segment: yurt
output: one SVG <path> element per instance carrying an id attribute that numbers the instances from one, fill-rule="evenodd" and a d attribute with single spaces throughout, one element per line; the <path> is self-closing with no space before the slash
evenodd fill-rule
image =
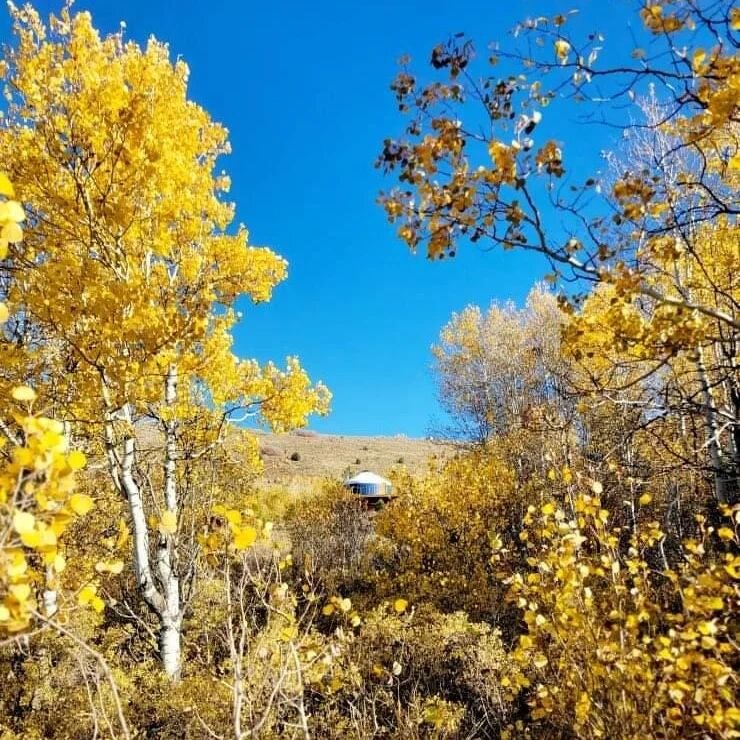
<path id="1" fill-rule="evenodd" d="M 383 499 L 387 499 L 393 497 L 393 488 L 392 484 L 389 480 L 369 471 L 364 471 L 346 480 L 344 483 L 345 488 L 367 500 L 376 501 Z"/>

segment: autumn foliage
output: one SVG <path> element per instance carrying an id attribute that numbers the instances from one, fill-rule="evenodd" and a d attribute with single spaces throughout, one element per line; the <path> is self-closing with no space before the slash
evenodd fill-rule
<path id="1" fill-rule="evenodd" d="M 9 5 L 16 38 L 4 53 L 5 108 L 0 126 L 0 357 L 0 736 L 4 738 L 152 737 L 161 738 L 740 738 L 737 706 L 740 443 L 738 186 L 739 182 L 740 10 L 727 3 L 678 0 L 633 4 L 641 46 L 614 67 L 601 63 L 603 37 L 569 35 L 571 13 L 528 19 L 483 59 L 463 36 L 433 48 L 428 81 L 404 63 L 391 88 L 407 124 L 402 137 L 386 139 L 378 164 L 399 182 L 380 199 L 402 242 L 437 259 L 473 244 L 539 252 L 552 270 L 520 309 L 508 302 L 465 308 L 451 317 L 432 350 L 441 403 L 448 412 L 456 454 L 412 475 L 400 464 L 391 472 L 397 496 L 383 508 L 371 511 L 334 480 L 299 496 L 255 485 L 261 466 L 257 437 L 240 423 L 246 419 L 283 432 L 328 411 L 330 393 L 289 356 L 283 366 L 237 357 L 232 347 L 239 297 L 264 304 L 287 274 L 287 262 L 236 227 L 221 160 L 229 151 L 227 131 L 188 95 L 188 67 L 153 38 L 143 48 L 119 33 L 100 35 L 89 14 L 64 8 L 46 23 L 32 7 Z M 617 116 L 629 109 L 625 140 L 607 156 L 608 171 L 571 181 L 569 131 L 540 139 L 541 122 L 557 104 Z"/>

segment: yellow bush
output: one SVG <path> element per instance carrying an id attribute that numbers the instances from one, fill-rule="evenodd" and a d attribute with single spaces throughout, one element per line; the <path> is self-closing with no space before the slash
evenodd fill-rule
<path id="1" fill-rule="evenodd" d="M 378 595 L 389 597 L 400 594 L 414 602 L 427 601 L 445 611 L 465 610 L 474 620 L 485 617 L 495 620 L 500 610 L 503 588 L 491 558 L 497 547 L 499 537 L 510 538 L 507 532 L 524 513 L 517 499 L 521 493 L 508 469 L 495 455 L 481 449 L 449 461 L 438 471 L 433 469 L 417 479 L 404 472 L 397 474 L 395 481 L 399 496 L 376 517 L 376 569 L 374 576 Z"/>
<path id="2" fill-rule="evenodd" d="M 600 503 L 601 485 L 595 482 L 591 494 L 580 494 L 568 508 L 550 502 L 529 511 L 520 539 L 527 545 L 529 567 L 511 576 L 509 597 L 522 612 L 525 628 L 511 654 L 514 671 L 504 681 L 511 696 L 526 696 L 530 711 L 526 723 L 511 728 L 509 737 L 518 737 L 525 726 L 535 737 L 558 737 L 573 729 L 582 738 L 737 737 L 740 714 L 735 706 L 736 620 L 740 594 L 737 581 L 740 570 L 736 536 L 730 524 L 717 531 L 708 528 L 701 539 L 686 541 L 683 561 L 672 567 L 662 550 L 664 535 L 656 521 L 630 532 L 609 526 L 609 514 Z M 719 551 L 711 558 L 707 553 L 711 545 Z"/>
<path id="3" fill-rule="evenodd" d="M 444 737 L 470 737 L 474 727 L 477 738 L 495 734 L 510 708 L 500 689 L 500 676 L 507 672 L 505 651 L 498 633 L 489 624 L 472 622 L 463 611 L 443 615 L 431 606 L 407 604 L 401 612 L 396 604 L 385 602 L 363 616 L 363 621 L 341 658 L 347 678 L 333 697 L 324 695 L 316 721 L 316 736 L 347 737 L 326 724 L 327 718 L 352 717 L 354 722 L 352 736 L 361 737 L 379 736 L 399 738 Z"/>

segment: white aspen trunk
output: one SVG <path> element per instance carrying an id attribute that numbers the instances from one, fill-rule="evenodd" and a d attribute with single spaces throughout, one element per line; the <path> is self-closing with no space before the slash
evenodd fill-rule
<path id="1" fill-rule="evenodd" d="M 108 471 L 115 488 L 119 493 L 124 494 L 123 487 L 120 478 L 121 461 L 116 449 L 115 437 L 113 427 L 113 418 L 108 412 L 104 429 L 106 458 L 108 467 Z"/>
<path id="2" fill-rule="evenodd" d="M 160 613 L 160 628 L 159 639 L 161 660 L 166 674 L 171 678 L 178 678 L 181 666 L 181 635 L 182 619 L 181 614 L 179 581 L 171 565 L 170 536 L 162 536 L 158 548 L 158 577 L 164 588 L 164 595 L 162 609 Z"/>
<path id="3" fill-rule="evenodd" d="M 717 411 L 714 396 L 705 365 L 703 349 L 700 345 L 697 350 L 697 357 L 696 361 L 704 406 L 708 439 L 707 446 L 714 471 L 715 493 L 717 500 L 721 503 L 728 503 L 728 485 L 724 457 L 721 445 L 720 430 L 717 420 Z"/>
<path id="4" fill-rule="evenodd" d="M 150 564 L 148 527 L 140 489 L 133 476 L 133 468 L 135 459 L 136 442 L 133 429 L 126 431 L 122 446 L 120 480 L 122 488 L 127 498 L 132 521 L 132 531 L 134 566 L 135 574 L 139 588 L 145 600 L 160 615 L 163 605 L 163 600 L 155 585 Z M 127 406 L 123 408 L 124 420 L 131 424 L 131 411 Z"/>
<path id="5" fill-rule="evenodd" d="M 168 677 L 175 679 L 179 676 L 181 668 L 181 621 L 178 619 L 174 621 L 167 619 L 162 623 L 159 636 L 160 650 L 161 659 L 164 670 Z"/>
<path id="6" fill-rule="evenodd" d="M 176 458 L 177 451 L 176 432 L 176 422 L 169 418 L 165 424 L 166 442 L 164 467 L 165 501 L 167 510 L 176 514 L 177 510 Z M 173 408 L 177 400 L 177 368 L 173 365 L 169 366 L 165 383 L 165 404 L 169 409 Z"/>
<path id="7" fill-rule="evenodd" d="M 173 566 L 174 535 L 160 535 L 157 543 L 156 564 L 156 579 L 152 569 L 148 523 L 141 491 L 134 475 L 136 452 L 136 438 L 131 407 L 127 404 L 117 411 L 112 410 L 109 402 L 109 409 L 105 432 L 106 451 L 110 475 L 114 484 L 126 497 L 132 522 L 133 566 L 139 591 L 147 604 L 159 618 L 160 624 L 159 638 L 160 656 L 164 670 L 170 678 L 178 678 L 181 665 L 181 632 L 182 620 L 179 579 Z M 167 422 L 164 470 L 165 507 L 177 517 L 176 458 L 176 441 L 174 424 Z M 168 371 L 165 390 L 165 401 L 169 407 L 175 403 L 177 377 L 174 367 Z M 120 419 L 126 426 L 121 443 L 116 442 L 113 425 L 115 419 Z"/>
<path id="8" fill-rule="evenodd" d="M 740 386 L 739 382 L 740 374 L 735 355 L 729 356 L 730 371 L 723 384 L 725 398 L 724 405 L 727 415 L 731 421 L 729 432 L 728 456 L 731 462 L 732 488 L 730 499 L 736 500 L 740 487 Z"/>
<path id="9" fill-rule="evenodd" d="M 231 573 L 229 562 L 227 558 L 225 565 L 224 576 L 224 584 L 227 606 L 226 630 L 232 667 L 233 684 L 232 693 L 232 718 L 234 734 L 234 740 L 242 740 L 243 735 L 242 726 L 242 712 L 244 701 L 244 685 L 242 675 L 242 667 L 245 645 L 246 627 L 242 621 L 238 642 L 235 634 L 234 617 L 232 610 Z M 240 599 L 244 598 L 240 593 Z"/>
<path id="10" fill-rule="evenodd" d="M 47 587 L 43 592 L 42 597 L 43 613 L 47 618 L 51 618 L 58 612 L 58 597 L 57 590 L 50 585 L 55 581 L 55 575 L 53 570 L 50 566 L 46 568 L 46 581 Z"/>
<path id="11" fill-rule="evenodd" d="M 180 584 L 174 561 L 174 543 L 172 534 L 162 534 L 158 543 L 157 566 L 159 581 L 164 592 L 164 611 L 161 617 L 160 647 L 163 665 L 168 676 L 175 678 L 179 675 L 181 662 L 181 631 L 182 619 L 180 597 Z M 165 423 L 164 496 L 166 509 L 178 519 L 178 513 L 176 470 L 177 443 L 176 436 L 176 422 L 169 417 Z M 170 365 L 165 379 L 165 404 L 168 409 L 172 409 L 177 401 L 177 369 L 175 365 Z"/>

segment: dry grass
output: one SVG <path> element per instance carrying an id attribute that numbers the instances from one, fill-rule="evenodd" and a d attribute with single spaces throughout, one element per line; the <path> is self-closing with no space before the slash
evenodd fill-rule
<path id="1" fill-rule="evenodd" d="M 251 430 L 259 439 L 264 471 L 255 482 L 263 491 L 276 490 L 298 496 L 310 495 L 321 490 L 326 479 L 340 479 L 366 469 L 385 476 L 394 468 L 403 467 L 413 473 L 425 471 L 430 458 L 447 459 L 455 453 L 455 445 L 446 441 L 412 438 L 402 435 L 387 437 L 375 436 L 326 435 L 304 430 L 279 435 L 257 430 Z M 137 430 L 144 452 L 160 449 L 163 441 L 159 432 L 152 425 L 142 424 Z"/>
<path id="2" fill-rule="evenodd" d="M 423 439 L 414 439 L 401 435 L 390 437 L 373 437 L 338 435 L 323 435 L 311 432 L 299 431 L 281 435 L 258 433 L 265 470 L 261 480 L 265 485 L 280 484 L 289 486 L 292 481 L 305 481 L 309 479 L 337 478 L 364 470 L 370 470 L 382 475 L 401 464 L 414 473 L 423 470 L 431 457 L 449 457 L 455 450 L 450 444 Z M 291 460 L 297 454 L 299 460 Z"/>

